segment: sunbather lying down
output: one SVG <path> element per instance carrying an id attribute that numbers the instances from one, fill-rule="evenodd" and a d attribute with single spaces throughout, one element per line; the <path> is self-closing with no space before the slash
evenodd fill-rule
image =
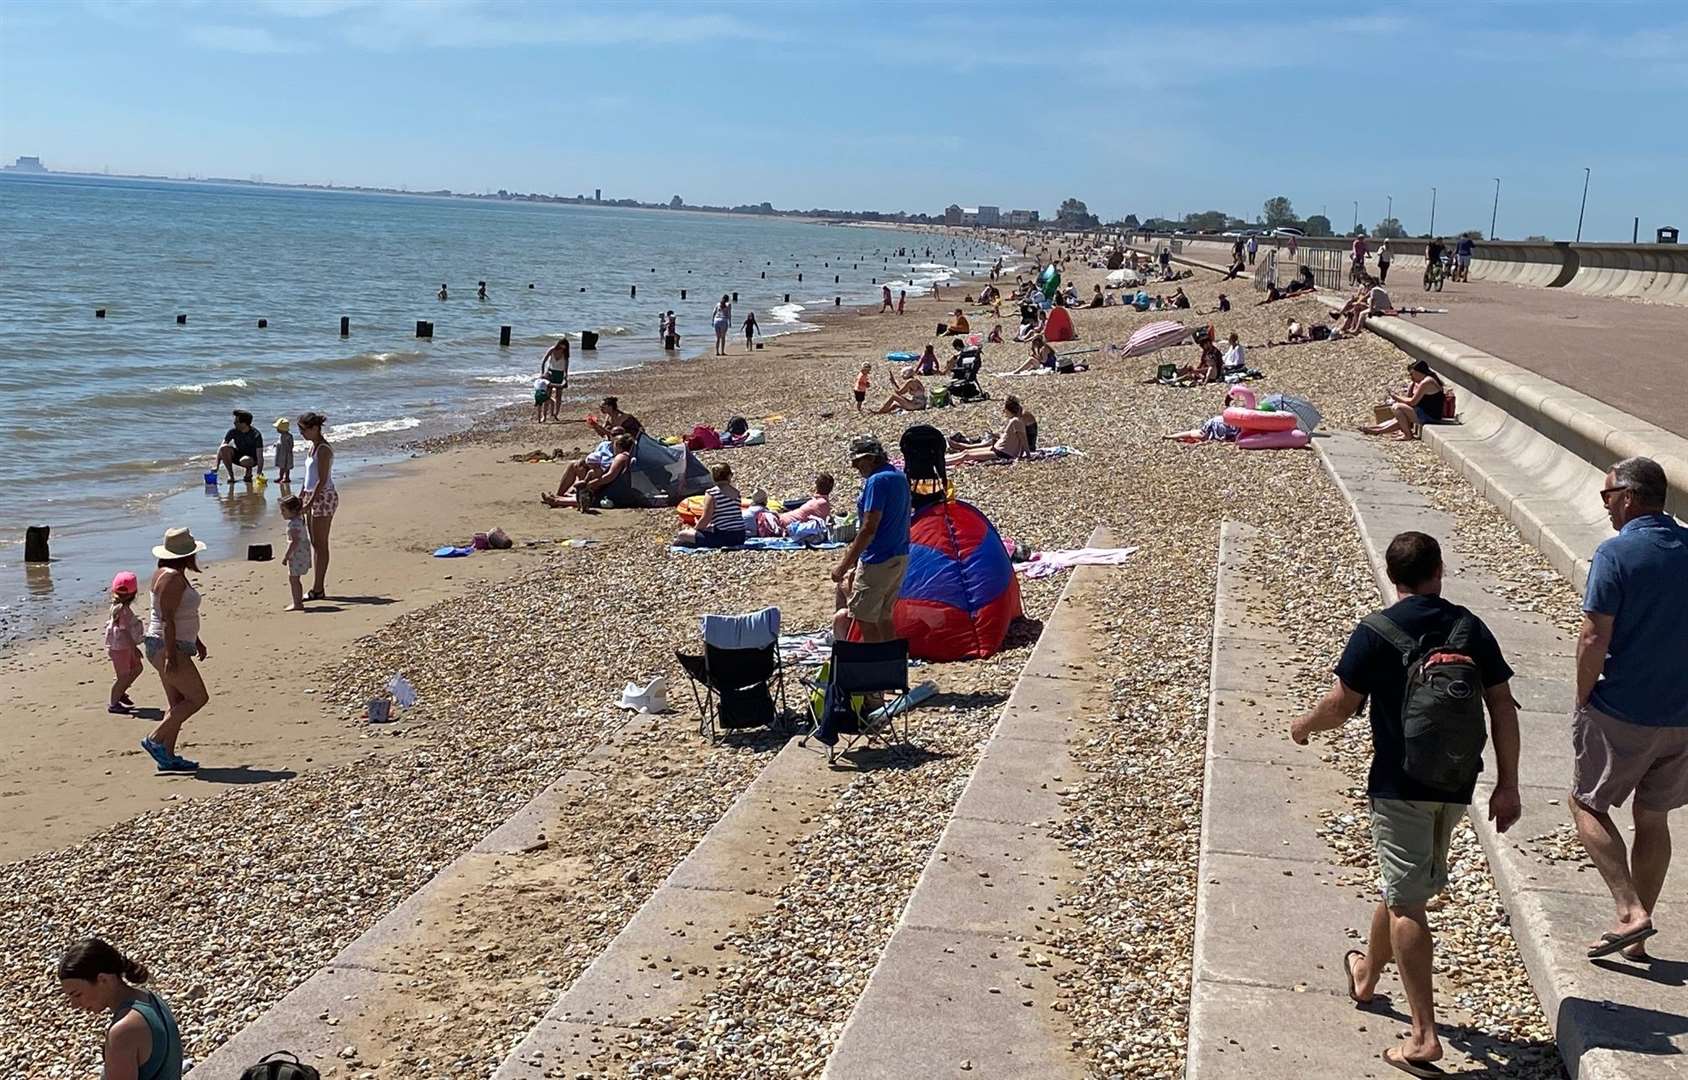
<path id="1" fill-rule="evenodd" d="M 1215 415 L 1196 427 L 1189 430 L 1169 434 L 1162 437 L 1170 440 L 1191 444 L 1212 441 L 1235 441 L 1241 434 L 1241 430 L 1226 423 L 1222 415 Z M 1222 404 L 1222 411 L 1232 405 L 1235 391 L 1227 388 Z"/>
<path id="2" fill-rule="evenodd" d="M 616 481 L 631 464 L 636 441 L 633 435 L 621 431 L 613 439 L 602 444 L 588 455 L 571 463 L 565 470 L 556 493 L 542 492 L 541 499 L 546 505 L 556 508 L 578 508 L 584 510 L 595 504 L 598 494 Z"/>
<path id="3" fill-rule="evenodd" d="M 1004 432 L 990 444 L 961 450 L 946 456 L 946 465 L 952 467 L 973 463 L 1010 461 L 1023 457 L 1034 448 L 1028 432 L 1027 415 L 1017 397 L 1009 396 L 1004 399 L 1003 408 L 1007 423 Z M 951 439 L 952 446 L 959 440 Z"/>

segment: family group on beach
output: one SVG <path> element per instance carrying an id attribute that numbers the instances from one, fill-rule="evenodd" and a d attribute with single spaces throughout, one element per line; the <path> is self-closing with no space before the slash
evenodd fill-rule
<path id="1" fill-rule="evenodd" d="M 105 642 L 114 673 L 108 697 L 108 713 L 131 716 L 137 706 L 128 694 L 149 664 L 159 676 L 166 703 L 161 721 L 140 744 L 163 776 L 196 772 L 200 764 L 179 754 L 178 744 L 184 723 L 208 704 L 210 695 L 197 664 L 210 656 L 201 624 L 201 595 L 189 575 L 201 572 L 197 557 L 208 549 L 186 526 L 170 527 L 150 553 L 157 562 L 148 582 L 149 612 L 144 623 L 132 608 L 139 595 L 139 575 L 122 570 L 112 579 Z M 324 599 L 332 523 L 341 501 L 333 476 L 334 449 L 325 436 L 326 416 L 309 410 L 297 418 L 300 433 L 307 442 L 304 486 L 297 495 L 290 492 L 294 442 L 289 419 L 277 418 L 274 466 L 283 494 L 278 506 L 287 527 L 283 558 L 291 593 L 290 611 L 303 611 L 307 601 Z M 234 410 L 233 421 L 215 455 L 219 470 L 226 469 L 232 485 L 238 467 L 249 484 L 264 477 L 263 439 L 248 411 Z M 314 570 L 313 586 L 306 592 L 302 579 Z"/>

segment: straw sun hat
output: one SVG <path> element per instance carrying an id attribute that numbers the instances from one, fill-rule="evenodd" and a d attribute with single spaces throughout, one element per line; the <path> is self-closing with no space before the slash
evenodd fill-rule
<path id="1" fill-rule="evenodd" d="M 178 559 L 196 555 L 206 550 L 208 545 L 193 538 L 189 527 L 172 527 L 165 532 L 162 544 L 151 549 L 153 556 L 160 559 Z"/>

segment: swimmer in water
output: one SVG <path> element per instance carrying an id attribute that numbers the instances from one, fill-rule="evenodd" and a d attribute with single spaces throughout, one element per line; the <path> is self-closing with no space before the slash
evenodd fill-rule
<path id="1" fill-rule="evenodd" d="M 446 284 L 442 283 L 437 295 L 440 301 L 446 301 L 448 298 L 448 292 Z"/>
<path id="2" fill-rule="evenodd" d="M 481 280 L 478 284 L 477 296 L 480 301 L 485 302 L 488 298 L 486 282 Z"/>

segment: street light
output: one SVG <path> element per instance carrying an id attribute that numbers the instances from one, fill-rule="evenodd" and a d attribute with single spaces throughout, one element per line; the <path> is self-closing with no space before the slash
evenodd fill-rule
<path id="1" fill-rule="evenodd" d="M 1357 200 L 1353 202 L 1354 208 L 1354 232 L 1357 233 L 1359 228 L 1358 211 L 1358 205 Z"/>
<path id="2" fill-rule="evenodd" d="M 1494 204 L 1491 219 L 1491 228 L 1489 238 L 1492 242 L 1495 238 L 1495 232 L 1496 220 L 1498 216 L 1498 198 L 1500 187 L 1500 178 L 1494 178 L 1495 184 Z"/>
<path id="3" fill-rule="evenodd" d="M 1392 194 L 1387 197 L 1386 221 L 1392 219 Z"/>
<path id="4" fill-rule="evenodd" d="M 1576 236 L 1576 242 L 1580 243 L 1581 234 L 1583 225 L 1590 174 L 1591 171 L 1589 167 L 1585 167 L 1585 183 L 1582 196 L 1582 201 L 1579 210 L 1579 217 Z"/>
<path id="5" fill-rule="evenodd" d="M 1432 204 L 1430 212 L 1430 220 L 1429 233 L 1433 238 L 1435 234 L 1434 224 L 1436 207 L 1437 189 L 1434 185 L 1432 188 Z"/>

